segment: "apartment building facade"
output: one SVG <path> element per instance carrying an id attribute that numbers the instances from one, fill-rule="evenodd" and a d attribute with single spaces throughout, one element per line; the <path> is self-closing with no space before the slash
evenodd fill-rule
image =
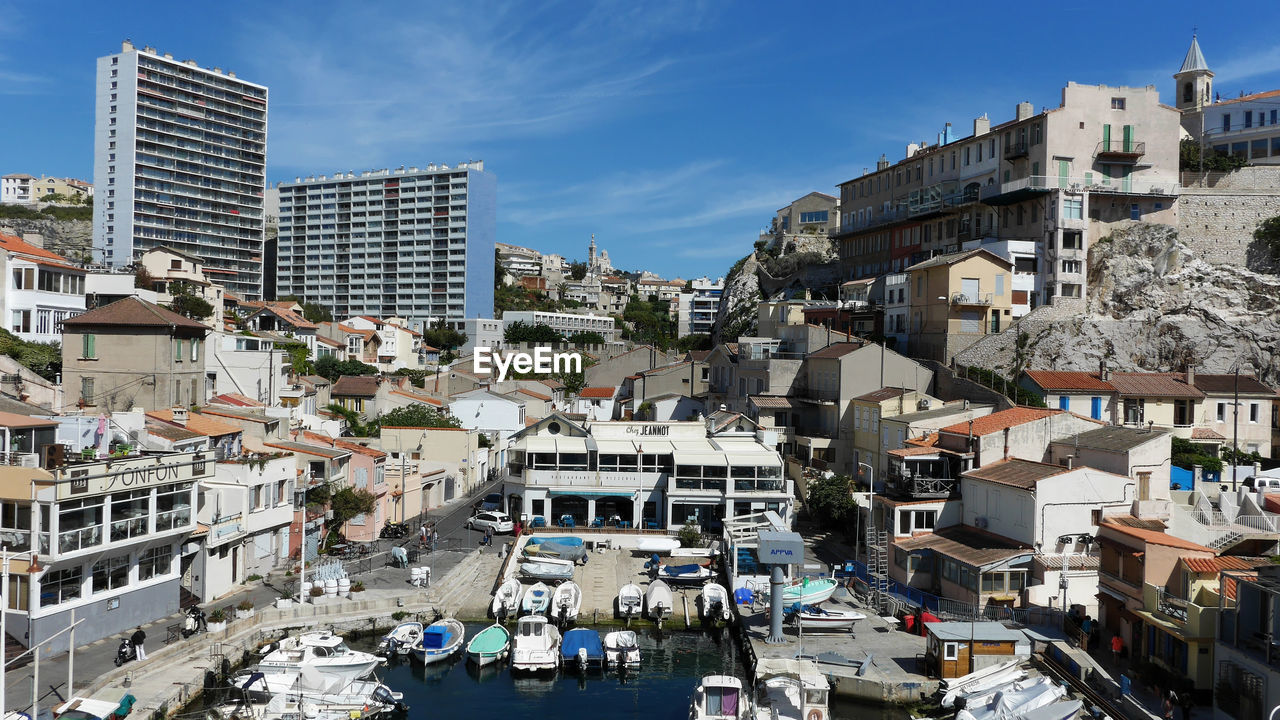
<path id="1" fill-rule="evenodd" d="M 910 319 L 908 349 L 913 356 L 948 362 L 959 352 L 986 335 L 1000 332 L 1012 323 L 1011 262 L 984 249 L 939 255 L 908 268 L 910 305 Z"/>
<path id="2" fill-rule="evenodd" d="M 164 245 L 199 257 L 221 285 L 245 300 L 262 297 L 262 260 L 264 249 L 264 201 L 268 92 L 265 86 L 238 79 L 234 72 L 200 68 L 194 60 L 179 61 L 150 47 L 137 48 L 125 40 L 121 52 L 98 58 L 96 75 L 95 146 L 93 241 L 95 259 L 115 267 L 129 265 L 149 248 Z"/>
<path id="3" fill-rule="evenodd" d="M 608 343 L 617 340 L 617 332 L 614 318 L 600 315 L 567 313 L 540 311 L 510 311 L 503 314 L 504 328 L 516 322 L 522 322 L 527 325 L 545 325 L 567 337 L 584 332 L 592 332 L 600 334 Z"/>
<path id="4" fill-rule="evenodd" d="M 5 328 L 23 340 L 44 343 L 61 341 L 60 325 L 63 321 L 83 312 L 85 308 L 85 271 L 61 256 L 12 236 L 0 234 L 0 309 Z"/>
<path id="5" fill-rule="evenodd" d="M 421 327 L 441 322 L 460 329 L 467 318 L 492 316 L 496 226 L 496 175 L 485 170 L 482 160 L 450 166 L 444 164 L 306 178 L 280 184 L 280 214 L 277 293 L 290 294 L 330 307 L 336 317 L 364 316 L 405 318 L 410 326 Z"/>

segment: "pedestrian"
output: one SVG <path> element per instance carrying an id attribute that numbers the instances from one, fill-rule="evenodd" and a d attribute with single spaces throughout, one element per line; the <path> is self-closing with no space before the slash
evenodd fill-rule
<path id="1" fill-rule="evenodd" d="M 1080 625 L 1081 635 L 1081 649 L 1087 652 L 1089 643 L 1093 629 L 1094 622 L 1090 616 L 1086 615 Z"/>
<path id="2" fill-rule="evenodd" d="M 143 661 L 147 658 L 144 648 L 144 643 L 146 635 L 141 626 L 139 625 L 129 640 L 135 648 L 135 656 L 138 661 Z"/>
<path id="3" fill-rule="evenodd" d="M 1164 696 L 1162 703 L 1162 717 L 1166 720 L 1174 720 L 1174 700 L 1176 696 L 1172 690 Z"/>
<path id="4" fill-rule="evenodd" d="M 428 536 L 428 531 L 427 526 L 424 524 L 420 526 L 419 535 L 419 541 L 420 547 L 425 547 L 427 542 Z"/>
<path id="5" fill-rule="evenodd" d="M 1120 658 L 1124 645 L 1119 633 L 1113 635 L 1111 642 L 1111 648 L 1115 664 L 1119 666 Z"/>
<path id="6" fill-rule="evenodd" d="M 433 528 L 431 534 L 430 551 L 434 551 L 438 546 L 438 532 Z"/>
<path id="7" fill-rule="evenodd" d="M 484 543 L 487 547 L 492 545 L 493 531 L 493 526 L 486 526 L 484 538 Z"/>

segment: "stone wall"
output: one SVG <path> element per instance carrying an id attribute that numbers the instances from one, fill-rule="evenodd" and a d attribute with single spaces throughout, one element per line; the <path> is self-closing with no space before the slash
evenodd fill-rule
<path id="1" fill-rule="evenodd" d="M 996 411 L 1014 408 L 1014 403 L 1006 396 L 981 384 L 956 376 L 953 370 L 947 366 L 932 360 L 920 361 L 934 373 L 930 394 L 948 403 L 967 399 L 971 404 L 994 405 Z"/>
<path id="2" fill-rule="evenodd" d="M 1178 200 L 1178 222 L 1179 238 L 1202 259 L 1211 263 L 1243 266 L 1258 272 L 1277 273 L 1280 269 L 1253 238 L 1253 233 L 1262 221 L 1280 215 L 1280 166 L 1248 166 L 1229 173 L 1184 173 L 1182 179 L 1185 184 Z"/>
<path id="3" fill-rule="evenodd" d="M 88 259 L 92 246 L 92 222 L 85 220 L 26 219 L 19 218 L 0 218 L 0 232 L 17 236 L 34 245 L 45 248 L 70 259 L 78 261 Z"/>

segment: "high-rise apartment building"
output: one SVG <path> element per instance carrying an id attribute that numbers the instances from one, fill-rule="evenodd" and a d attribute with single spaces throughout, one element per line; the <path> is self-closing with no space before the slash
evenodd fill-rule
<path id="1" fill-rule="evenodd" d="M 330 307 L 337 318 L 364 315 L 406 318 L 412 324 L 443 322 L 460 329 L 465 318 L 493 316 L 496 221 L 496 177 L 478 161 L 453 166 L 436 165 L 305 178 L 280 184 L 277 293 L 296 296 Z"/>
<path id="2" fill-rule="evenodd" d="M 95 259 L 117 267 L 130 264 L 151 247 L 166 246 L 199 257 L 210 274 L 228 290 L 250 300 L 262 297 L 263 211 L 268 96 L 266 87 L 238 79 L 234 72 L 200 68 L 193 60 L 179 61 L 150 47 L 138 49 L 126 40 L 120 53 L 98 58 L 95 136 L 95 196 L 93 238 Z"/>

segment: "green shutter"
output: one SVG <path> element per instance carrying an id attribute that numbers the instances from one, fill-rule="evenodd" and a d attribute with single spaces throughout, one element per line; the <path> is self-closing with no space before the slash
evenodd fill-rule
<path id="1" fill-rule="evenodd" d="M 95 354 L 95 335 L 86 333 L 82 336 L 83 344 L 83 352 L 82 357 L 91 359 L 96 357 Z"/>
<path id="2" fill-rule="evenodd" d="M 1108 124 L 1103 124 L 1103 136 L 1102 140 L 1103 146 L 1103 151 L 1106 152 L 1110 151 L 1110 146 L 1111 126 Z"/>
<path id="3" fill-rule="evenodd" d="M 1123 125 L 1123 148 L 1124 152 L 1129 153 L 1133 152 L 1133 125 Z"/>
<path id="4" fill-rule="evenodd" d="M 183 350 L 184 346 L 183 341 L 184 340 L 178 339 L 174 342 L 176 343 L 175 356 L 175 362 L 182 362 L 183 358 Z"/>
<path id="5" fill-rule="evenodd" d="M 1059 187 L 1066 188 L 1069 184 L 1069 177 L 1070 165 L 1069 161 L 1063 160 L 1059 160 Z"/>

